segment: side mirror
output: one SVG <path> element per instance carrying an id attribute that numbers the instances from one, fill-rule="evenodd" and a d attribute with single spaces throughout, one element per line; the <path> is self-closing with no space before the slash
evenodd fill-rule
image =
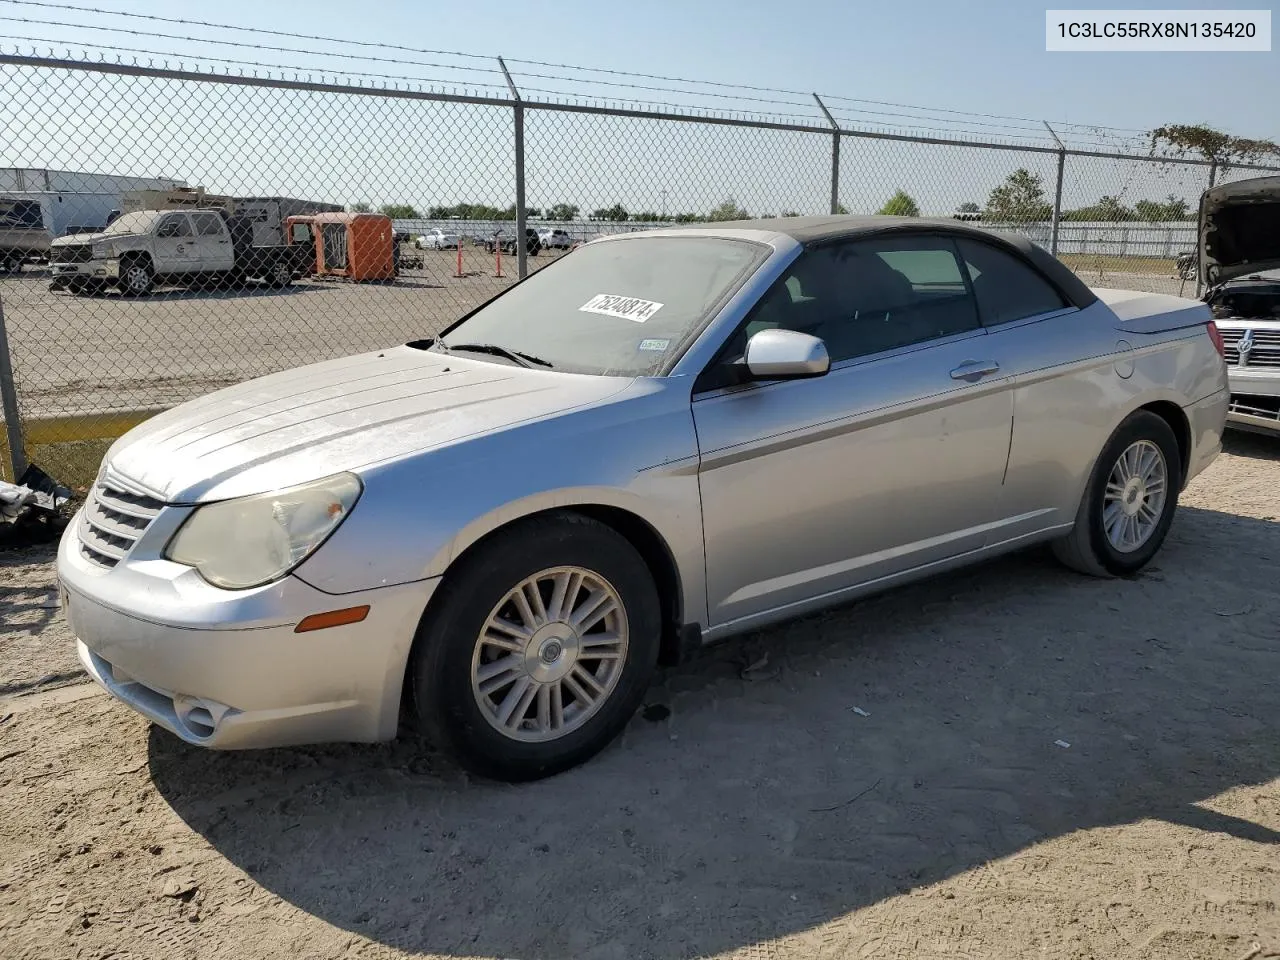
<path id="1" fill-rule="evenodd" d="M 765 329 L 757 332 L 748 340 L 744 361 L 752 379 L 767 380 L 794 379 L 824 376 L 830 369 L 830 359 L 824 343 L 819 338 L 792 330 L 780 329 Z"/>

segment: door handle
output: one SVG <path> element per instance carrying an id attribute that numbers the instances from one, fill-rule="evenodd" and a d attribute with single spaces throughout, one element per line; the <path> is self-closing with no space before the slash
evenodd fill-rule
<path id="1" fill-rule="evenodd" d="M 219 239 L 218 242 L 220 244 L 227 244 L 231 242 L 227 239 Z"/>
<path id="2" fill-rule="evenodd" d="M 998 362 L 992 361 L 966 360 L 949 372 L 953 380 L 963 380 L 967 382 L 976 382 L 984 377 L 999 372 Z"/>

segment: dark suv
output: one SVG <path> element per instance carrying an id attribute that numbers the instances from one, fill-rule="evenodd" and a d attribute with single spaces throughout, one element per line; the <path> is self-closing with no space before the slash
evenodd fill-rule
<path id="1" fill-rule="evenodd" d="M 511 255 L 515 255 L 517 251 L 515 236 L 503 237 L 503 231 L 499 230 L 491 238 L 486 241 L 486 247 L 489 252 L 494 252 L 495 247 L 500 247 L 502 252 Z M 529 255 L 537 256 L 542 248 L 542 243 L 535 229 L 527 228 L 525 232 L 526 236 L 526 250 Z"/>

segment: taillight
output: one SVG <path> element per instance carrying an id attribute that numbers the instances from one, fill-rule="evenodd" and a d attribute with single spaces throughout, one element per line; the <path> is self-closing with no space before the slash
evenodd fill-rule
<path id="1" fill-rule="evenodd" d="M 1225 360 L 1225 347 L 1223 339 L 1214 321 L 1210 320 L 1207 324 L 1207 332 L 1215 348 L 1221 357 Z"/>

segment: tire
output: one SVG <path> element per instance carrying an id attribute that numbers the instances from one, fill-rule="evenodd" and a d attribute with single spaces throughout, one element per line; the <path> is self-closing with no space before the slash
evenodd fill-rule
<path id="1" fill-rule="evenodd" d="M 658 592 L 646 564 L 632 545 L 612 528 L 576 514 L 563 513 L 534 518 L 502 531 L 449 572 L 417 634 L 410 668 L 414 707 L 421 728 L 432 741 L 471 772 L 499 780 L 524 781 L 553 775 L 590 759 L 621 732 L 643 697 L 657 661 L 661 626 Z M 541 577 L 538 595 L 546 608 L 555 605 L 557 582 L 572 583 L 575 571 L 581 578 L 570 611 L 582 615 L 590 599 L 611 592 L 618 609 L 580 635 L 558 617 L 537 627 L 527 641 L 486 627 L 492 619 L 537 621 L 536 615 L 523 617 L 510 598 L 532 578 Z M 574 690 L 588 691 L 582 672 L 589 674 L 600 692 L 591 705 Z M 511 695 L 509 713 L 522 718 L 502 725 L 501 713 Z M 603 640 L 602 630 L 624 638 L 621 643 Z M 589 651 L 619 654 L 598 660 Z M 493 646 L 486 637 L 499 637 L 504 646 Z M 553 729 L 558 714 L 562 730 Z"/>
<path id="2" fill-rule="evenodd" d="M 0 273 L 18 273 L 21 271 L 25 258 L 22 253 L 11 251 L 0 255 Z"/>
<path id="3" fill-rule="evenodd" d="M 293 270 L 292 265 L 282 260 L 276 262 L 272 267 L 267 278 L 269 285 L 276 288 L 284 288 L 290 286 L 293 282 Z"/>
<path id="4" fill-rule="evenodd" d="M 122 268 L 117 285 L 123 294 L 134 296 L 143 296 L 150 292 L 154 285 L 154 275 L 149 261 L 142 259 L 129 260 Z"/>
<path id="5" fill-rule="evenodd" d="M 1133 575 L 1149 562 L 1162 545 L 1173 519 L 1182 485 L 1182 460 L 1176 437 L 1166 420 L 1149 411 L 1139 410 L 1125 419 L 1112 435 L 1097 459 L 1080 504 L 1072 531 L 1052 545 L 1056 557 L 1069 568 L 1096 577 Z M 1129 454 L 1129 464 L 1150 462 L 1149 457 L 1158 452 L 1163 473 L 1163 497 L 1156 506 L 1155 484 L 1136 481 L 1120 484 L 1121 477 L 1112 474 L 1120 468 L 1121 458 Z M 1154 513 L 1156 519 L 1140 540 L 1136 537 L 1122 550 L 1107 531 L 1120 529 L 1108 519 L 1120 519 L 1118 513 L 1129 517 L 1131 508 L 1144 524 L 1148 513 Z M 1136 450 L 1139 459 L 1132 459 Z M 1116 494 L 1109 499 L 1109 490 Z"/>

